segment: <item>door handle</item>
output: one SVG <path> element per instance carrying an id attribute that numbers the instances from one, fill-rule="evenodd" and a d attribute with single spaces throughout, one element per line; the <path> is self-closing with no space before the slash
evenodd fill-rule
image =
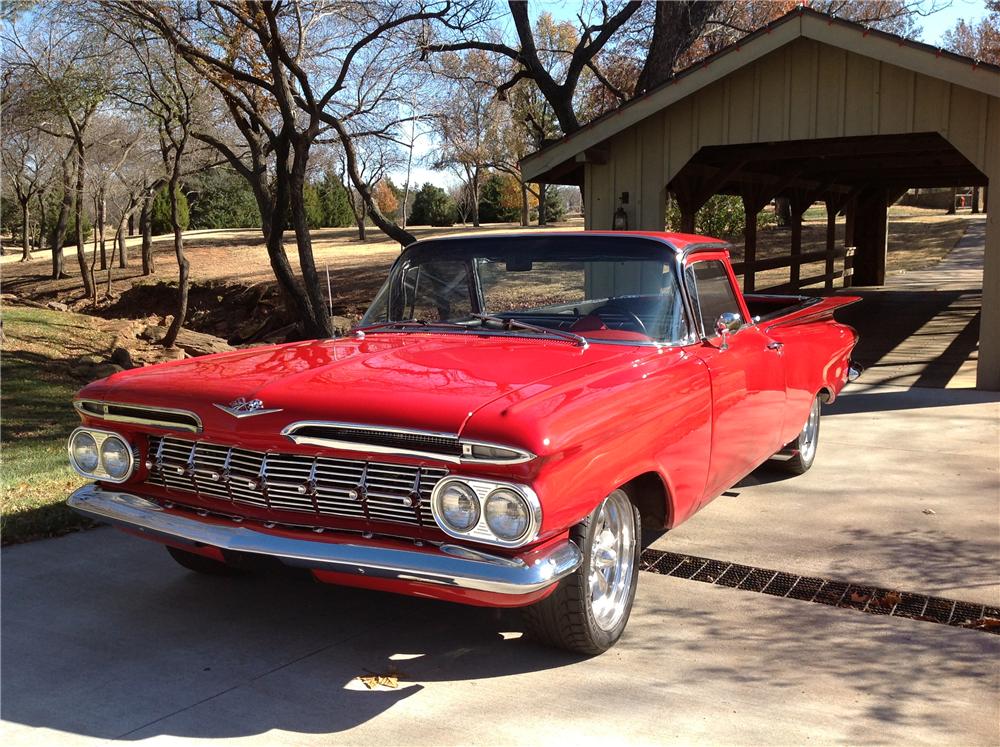
<path id="1" fill-rule="evenodd" d="M 780 351 L 783 347 L 783 343 L 777 341 L 773 341 L 767 344 L 767 349 L 776 351 Z"/>

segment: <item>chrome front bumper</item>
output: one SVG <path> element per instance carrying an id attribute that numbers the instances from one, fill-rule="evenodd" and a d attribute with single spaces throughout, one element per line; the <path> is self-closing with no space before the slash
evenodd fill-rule
<path id="1" fill-rule="evenodd" d="M 139 496 L 89 484 L 75 491 L 67 500 L 69 507 L 93 519 L 158 538 L 186 544 L 211 546 L 224 550 L 274 557 L 287 565 L 372 577 L 423 583 L 509 595 L 522 595 L 541 590 L 576 570 L 582 562 L 582 552 L 569 540 L 513 558 L 502 557 L 450 544 L 413 549 L 347 541 L 302 539 L 263 531 L 247 526 L 191 517 L 167 510 L 158 504 Z"/>

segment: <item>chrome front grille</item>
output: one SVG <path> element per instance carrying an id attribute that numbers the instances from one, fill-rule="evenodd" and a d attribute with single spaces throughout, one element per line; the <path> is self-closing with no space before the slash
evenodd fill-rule
<path id="1" fill-rule="evenodd" d="M 431 492 L 438 481 L 448 473 L 445 469 L 375 462 L 257 451 L 167 436 L 150 436 L 147 462 L 150 472 L 146 482 L 169 489 L 279 512 L 287 511 L 418 525 L 434 526 L 430 505 Z"/>

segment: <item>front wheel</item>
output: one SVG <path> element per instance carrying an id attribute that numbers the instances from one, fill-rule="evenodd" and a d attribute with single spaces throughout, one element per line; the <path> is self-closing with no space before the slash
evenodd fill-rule
<path id="1" fill-rule="evenodd" d="M 789 459 L 780 463 L 782 468 L 791 474 L 800 475 L 809 470 L 815 459 L 818 444 L 821 409 L 821 403 L 818 396 L 813 401 L 805 423 L 797 438 L 785 447 L 793 452 L 793 456 Z"/>
<path id="2" fill-rule="evenodd" d="M 543 600 L 522 610 L 528 631 L 540 642 L 579 653 L 591 655 L 603 653 L 618 641 L 626 627 L 635 597 L 641 548 L 639 513 L 624 490 L 619 489 L 612 492 L 591 515 L 571 530 L 571 538 L 583 551 L 583 561 L 576 571 L 562 580 L 556 590 Z"/>

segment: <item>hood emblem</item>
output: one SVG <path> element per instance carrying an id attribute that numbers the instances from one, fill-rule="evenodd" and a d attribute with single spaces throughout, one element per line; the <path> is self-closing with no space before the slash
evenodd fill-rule
<path id="1" fill-rule="evenodd" d="M 280 412 L 283 408 L 277 408 L 265 409 L 263 401 L 259 399 L 248 399 L 240 397 L 227 405 L 219 404 L 214 404 L 215 407 L 237 418 L 242 418 L 271 413 Z"/>

